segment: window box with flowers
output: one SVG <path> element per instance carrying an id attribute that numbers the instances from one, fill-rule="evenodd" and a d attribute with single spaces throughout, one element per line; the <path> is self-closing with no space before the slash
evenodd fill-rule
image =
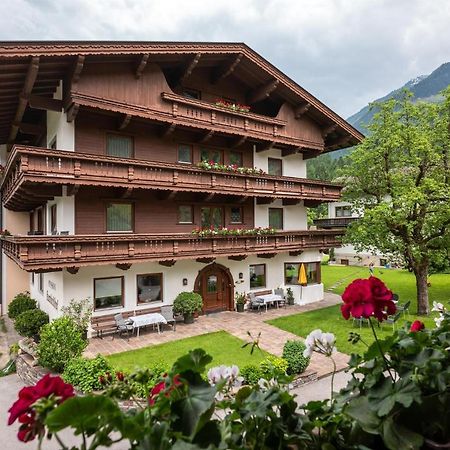
<path id="1" fill-rule="evenodd" d="M 202 161 L 197 164 L 197 168 L 198 167 L 204 170 L 208 170 L 215 171 L 237 173 L 241 174 L 254 175 L 264 175 L 267 173 L 260 169 L 248 167 L 240 167 L 235 164 L 226 165 L 215 162 L 211 160 L 209 161 Z"/>
<path id="2" fill-rule="evenodd" d="M 207 229 L 197 228 L 192 231 L 192 234 L 200 238 L 222 236 L 252 236 L 271 235 L 276 233 L 276 230 L 272 228 L 265 228 L 239 229 L 229 229 L 225 227 L 219 228 L 212 227 Z"/>
<path id="3" fill-rule="evenodd" d="M 214 104 L 219 107 L 227 109 L 238 112 L 243 112 L 245 113 L 250 112 L 250 106 L 241 104 L 236 102 L 233 102 L 222 99 L 218 98 L 220 99 L 216 99 Z"/>

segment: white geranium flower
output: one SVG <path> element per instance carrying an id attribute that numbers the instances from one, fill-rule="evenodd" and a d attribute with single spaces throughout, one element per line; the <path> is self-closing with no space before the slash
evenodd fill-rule
<path id="1" fill-rule="evenodd" d="M 441 313 L 440 317 L 434 319 L 436 326 L 436 328 L 439 328 L 441 326 L 442 322 L 444 319 L 444 315 L 442 314 Z"/>
<path id="2" fill-rule="evenodd" d="M 442 303 L 433 301 L 433 306 L 431 311 L 440 312 L 444 312 L 445 310 L 444 305 Z"/>
<path id="3" fill-rule="evenodd" d="M 336 339 L 333 333 L 324 333 L 319 329 L 314 330 L 306 337 L 305 342 L 306 348 L 303 353 L 303 356 L 307 357 L 311 356 L 313 352 L 319 353 L 329 357 L 336 351 L 335 345 Z"/>

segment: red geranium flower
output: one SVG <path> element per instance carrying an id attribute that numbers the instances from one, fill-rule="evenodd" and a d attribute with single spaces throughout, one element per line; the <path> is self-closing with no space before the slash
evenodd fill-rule
<path id="1" fill-rule="evenodd" d="M 49 397 L 53 395 L 55 399 L 55 404 L 60 404 L 68 398 L 74 396 L 74 390 L 72 385 L 66 383 L 58 376 L 53 377 L 47 373 L 35 386 L 25 387 L 19 391 L 19 399 L 13 404 L 9 410 L 10 415 L 8 421 L 8 425 L 13 424 L 17 418 L 21 424 L 18 434 L 19 440 L 26 442 L 34 439 L 39 433 L 43 431 L 43 426 L 42 422 L 37 420 L 35 411 L 33 410 L 33 406 L 39 399 Z"/>
<path id="2" fill-rule="evenodd" d="M 422 330 L 425 329 L 425 324 L 422 322 L 418 320 L 417 320 L 413 322 L 410 328 L 410 332 L 417 332 Z"/>
<path id="3" fill-rule="evenodd" d="M 392 298 L 393 294 L 384 284 L 382 281 L 374 277 L 367 279 L 358 279 L 353 281 L 345 290 L 342 296 L 344 303 L 341 307 L 342 314 L 345 319 L 349 319 L 350 315 L 356 318 L 368 318 L 372 316 L 376 317 L 380 322 L 386 318 L 388 314 L 394 314 L 396 309 Z"/>
<path id="4" fill-rule="evenodd" d="M 174 375 L 171 385 L 167 387 L 166 384 L 167 380 L 162 381 L 154 386 L 150 392 L 148 400 L 149 406 L 153 406 L 158 395 L 162 392 L 167 389 L 167 391 L 163 395 L 168 398 L 173 390 L 179 387 L 183 384 L 181 380 L 179 375 Z M 164 377 L 165 379 L 167 375 L 165 373 Z"/>

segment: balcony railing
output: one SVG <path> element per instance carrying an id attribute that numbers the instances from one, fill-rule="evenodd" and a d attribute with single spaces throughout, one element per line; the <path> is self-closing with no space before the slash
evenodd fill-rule
<path id="1" fill-rule="evenodd" d="M 45 201 L 45 190 L 34 187 L 36 183 L 50 186 L 73 185 L 105 186 L 113 187 L 179 191 L 215 194 L 288 199 L 295 200 L 332 201 L 340 198 L 341 186 L 316 180 L 288 177 L 279 177 L 268 175 L 249 175 L 229 172 L 209 171 L 190 165 L 163 163 L 96 155 L 67 151 L 53 150 L 35 147 L 15 146 L 7 166 L 2 188 L 3 203 L 8 208 L 18 210 L 27 210 Z M 47 191 L 49 198 L 57 194 Z"/>
<path id="2" fill-rule="evenodd" d="M 340 217 L 338 218 L 331 218 L 315 219 L 314 221 L 314 225 L 315 225 L 319 228 L 337 228 L 346 227 L 358 218 L 352 217 Z"/>
<path id="3" fill-rule="evenodd" d="M 251 254 L 256 254 L 268 257 L 277 253 L 317 248 L 326 248 L 339 246 L 338 237 L 343 233 L 339 230 L 322 230 L 318 231 L 287 231 L 269 235 L 253 236 L 222 236 L 199 238 L 190 234 L 133 234 L 127 235 L 121 234 L 57 236 L 4 236 L 1 241 L 4 252 L 26 271 L 48 271 L 92 265 L 123 264 L 127 265 L 147 261 L 167 261 L 183 259 L 230 257 L 241 257 Z"/>

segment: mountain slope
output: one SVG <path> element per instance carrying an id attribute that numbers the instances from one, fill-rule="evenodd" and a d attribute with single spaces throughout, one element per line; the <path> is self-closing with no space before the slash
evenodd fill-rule
<path id="1" fill-rule="evenodd" d="M 416 100 L 424 100 L 434 102 L 440 100 L 439 93 L 450 84 L 450 61 L 443 64 L 430 74 L 417 77 L 409 81 L 402 87 L 391 92 L 385 96 L 376 100 L 378 102 L 388 100 L 388 99 L 398 97 L 401 93 L 403 89 L 407 88 L 413 93 Z M 367 126 L 371 121 L 377 109 L 370 110 L 369 105 L 350 117 L 346 120 L 363 133 L 367 133 Z"/>

